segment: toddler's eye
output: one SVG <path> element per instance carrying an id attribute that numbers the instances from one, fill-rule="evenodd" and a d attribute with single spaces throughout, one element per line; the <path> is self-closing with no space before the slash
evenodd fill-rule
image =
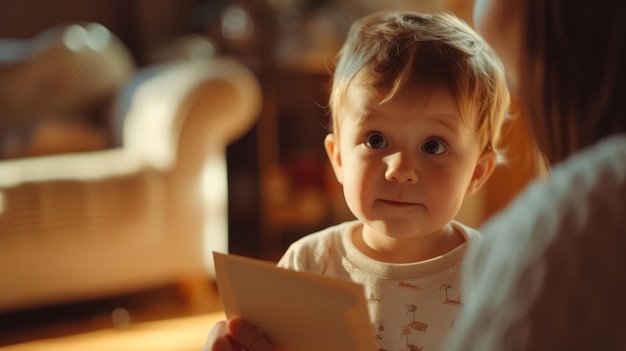
<path id="1" fill-rule="evenodd" d="M 368 134 L 365 144 L 369 147 L 373 149 L 380 149 L 386 147 L 388 144 L 384 136 L 378 133 L 373 133 L 369 135 Z"/>
<path id="2" fill-rule="evenodd" d="M 422 149 L 426 153 L 434 155 L 438 155 L 446 151 L 446 147 L 441 141 L 434 139 L 429 139 L 423 144 Z"/>

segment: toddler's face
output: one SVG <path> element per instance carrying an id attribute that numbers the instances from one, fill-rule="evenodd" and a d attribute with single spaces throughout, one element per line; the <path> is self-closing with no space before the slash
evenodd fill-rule
<path id="1" fill-rule="evenodd" d="M 365 230 L 372 230 L 394 238 L 403 239 L 429 234 L 443 229 L 456 215 L 466 194 L 474 192 L 471 185 L 481 153 L 478 137 L 462 120 L 455 99 L 448 89 L 437 85 L 432 89 L 403 88 L 392 100 L 384 104 L 378 104 L 385 96 L 359 87 L 352 87 L 348 90 L 345 113 L 340 117 L 339 130 L 327 138 L 326 146 L 338 179 L 343 185 L 344 196 L 349 207 L 356 217 L 366 223 Z"/>

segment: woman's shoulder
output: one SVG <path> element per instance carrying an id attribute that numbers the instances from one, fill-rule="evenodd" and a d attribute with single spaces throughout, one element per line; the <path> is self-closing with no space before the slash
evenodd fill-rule
<path id="1" fill-rule="evenodd" d="M 607 138 L 590 147 L 575 154 L 560 164 L 554 167 L 550 178 L 544 187 L 565 193 L 569 190 L 565 187 L 572 186 L 579 186 L 586 190 L 594 191 L 622 186 L 626 179 L 626 134 Z M 586 193 L 576 192 L 571 194 L 584 196 Z"/>
<path id="2" fill-rule="evenodd" d="M 574 232 L 587 230 L 589 227 L 609 219 L 622 223 L 626 220 L 626 147 L 626 134 L 604 140 L 593 146 L 574 155 L 559 165 L 554 167 L 548 180 L 536 180 L 506 209 L 481 228 L 481 233 L 488 235 L 498 235 L 489 233 L 504 231 L 526 231 L 540 234 L 546 240 L 546 232 Z"/>
<path id="3" fill-rule="evenodd" d="M 528 332 L 543 336 L 544 325 L 563 325 L 570 322 L 562 335 L 555 332 L 549 338 L 557 343 L 585 333 L 590 321 L 578 320 L 577 316 L 592 311 L 600 318 L 607 317 L 598 313 L 613 313 L 612 296 L 626 294 L 626 282 L 622 282 L 621 271 L 626 264 L 626 237 L 624 233 L 626 226 L 626 135 L 605 140 L 573 156 L 554 168 L 549 179 L 534 182 L 510 205 L 480 228 L 481 239 L 467 251 L 463 275 L 466 304 L 474 307 L 458 320 L 455 328 L 462 336 L 456 341 L 474 339 L 498 349 Z M 479 327 L 492 332 L 475 335 L 476 327 L 473 322 L 479 319 L 489 322 Z M 512 320 L 511 316 L 524 321 L 524 326 Z"/>
<path id="4" fill-rule="evenodd" d="M 471 247 L 467 254 L 469 276 L 485 270 L 494 270 L 493 276 L 509 274 L 514 270 L 529 266 L 549 255 L 562 257 L 567 260 L 582 259 L 588 255 L 592 246 L 604 246 L 608 243 L 622 241 L 626 220 L 626 136 L 610 138 L 574 155 L 553 169 L 549 179 L 533 181 L 509 206 L 486 222 L 480 229 L 481 239 L 478 245 Z M 573 255 L 570 251 L 580 251 Z"/>
<path id="5" fill-rule="evenodd" d="M 493 217 L 480 228 L 481 240 L 467 252 L 467 276 L 490 275 L 496 285 L 505 281 L 517 281 L 516 274 L 522 275 L 529 269 L 539 269 L 537 264 L 542 261 L 540 271 L 559 260 L 561 264 L 576 265 L 596 260 L 601 250 L 607 255 L 623 256 L 626 261 L 626 237 L 624 233 L 626 226 L 626 135 L 610 138 L 574 155 L 553 169 L 549 179 L 535 181 L 503 211 Z"/>

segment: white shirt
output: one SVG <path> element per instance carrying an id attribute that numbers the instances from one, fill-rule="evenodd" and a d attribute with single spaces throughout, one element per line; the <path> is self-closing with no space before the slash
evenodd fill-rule
<path id="1" fill-rule="evenodd" d="M 455 229 L 463 235 L 466 243 L 443 255 L 421 262 L 405 264 L 393 264 L 377 261 L 360 252 L 354 245 L 351 238 L 355 229 L 362 224 L 357 221 L 350 221 L 323 230 L 304 237 L 291 245 L 278 263 L 280 267 L 350 280 L 363 285 L 373 329 L 380 349 L 393 351 L 409 349 L 440 350 L 445 337 L 454 326 L 456 317 L 463 301 L 460 291 L 460 267 L 468 242 L 479 236 L 478 232 L 458 222 L 452 222 Z"/>
<path id="2" fill-rule="evenodd" d="M 446 350 L 483 351 L 531 350 L 626 350 L 626 136 L 611 138 L 573 156 L 554 169 L 548 181 L 536 181 L 508 208 L 481 229 L 481 239 L 470 245 L 463 271 L 463 284 L 466 306 L 459 317 L 456 332 Z"/>

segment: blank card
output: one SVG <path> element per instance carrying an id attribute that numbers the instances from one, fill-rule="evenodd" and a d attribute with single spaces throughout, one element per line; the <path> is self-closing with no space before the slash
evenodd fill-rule
<path id="1" fill-rule="evenodd" d="M 281 350 L 294 351 L 321 351 L 346 350 L 373 351 L 378 350 L 369 318 L 362 286 L 353 282 L 279 268 L 270 262 L 234 255 L 229 255 L 213 252 L 218 288 L 227 317 L 239 316 L 263 330 L 275 346 Z"/>

